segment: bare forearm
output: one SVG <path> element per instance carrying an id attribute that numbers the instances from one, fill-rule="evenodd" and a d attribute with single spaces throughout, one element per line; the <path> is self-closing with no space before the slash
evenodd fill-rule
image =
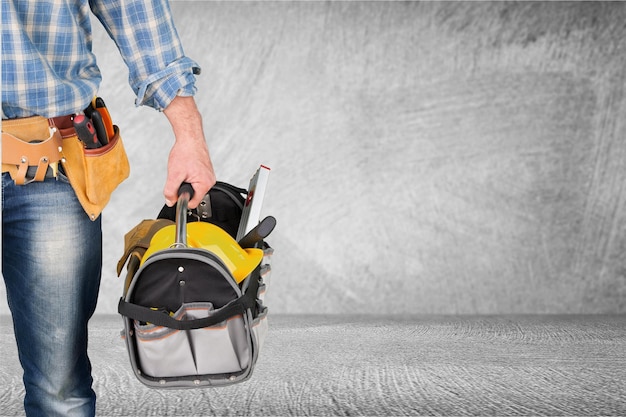
<path id="1" fill-rule="evenodd" d="M 193 97 L 179 97 L 174 99 L 163 112 L 171 124 L 175 139 L 168 161 L 168 176 L 164 190 L 166 203 L 171 206 L 176 200 L 178 188 L 182 182 L 188 182 L 192 184 L 195 194 L 188 207 L 194 208 L 210 188 L 214 185 L 216 180 L 203 129 L 202 118 Z"/>
<path id="2" fill-rule="evenodd" d="M 172 127 L 176 140 L 201 142 L 206 146 L 203 133 L 202 118 L 193 97 L 183 97 L 177 96 L 164 111 L 164 112 Z"/>

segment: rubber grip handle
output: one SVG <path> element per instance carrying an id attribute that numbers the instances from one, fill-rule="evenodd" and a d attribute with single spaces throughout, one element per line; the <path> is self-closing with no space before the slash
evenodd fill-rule
<path id="1" fill-rule="evenodd" d="M 97 111 L 92 112 L 91 120 L 93 125 L 98 139 L 102 146 L 107 145 L 109 142 L 107 133 L 101 114 Z"/>
<path id="2" fill-rule="evenodd" d="M 193 198 L 194 194 L 194 190 L 191 184 L 186 182 L 183 182 L 180 187 L 178 191 L 178 196 L 181 197 L 184 193 L 188 193 L 189 195 L 189 200 Z"/>
<path id="3" fill-rule="evenodd" d="M 100 143 L 98 140 L 96 132 L 94 126 L 88 118 L 81 114 L 75 116 L 73 122 L 76 133 L 78 137 L 84 144 L 86 148 L 90 149 L 94 149 L 100 147 Z"/>
<path id="4" fill-rule="evenodd" d="M 276 225 L 276 219 L 272 216 L 267 216 L 238 242 L 242 248 L 252 248 L 259 242 L 268 236 L 273 230 Z"/>

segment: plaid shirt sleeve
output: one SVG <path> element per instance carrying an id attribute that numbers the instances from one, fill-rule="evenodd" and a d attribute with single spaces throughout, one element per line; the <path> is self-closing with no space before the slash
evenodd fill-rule
<path id="1" fill-rule="evenodd" d="M 90 0 L 91 11 L 96 15 L 117 45 L 123 58 L 129 69 L 129 82 L 137 96 L 136 105 L 146 105 L 159 110 L 166 108 L 176 95 L 190 96 L 195 93 L 195 75 L 200 73 L 200 66 L 185 55 L 174 24 L 168 0 Z"/>

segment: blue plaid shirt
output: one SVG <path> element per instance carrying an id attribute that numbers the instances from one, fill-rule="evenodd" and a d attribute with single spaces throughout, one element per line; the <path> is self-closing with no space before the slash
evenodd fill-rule
<path id="1" fill-rule="evenodd" d="M 117 45 L 129 69 L 129 82 L 137 96 L 136 105 L 146 105 L 163 110 L 176 95 L 190 96 L 195 93 L 195 75 L 201 71 L 196 63 L 184 55 L 167 0 L 2 0 L 2 105 L 3 119 L 36 115 L 52 117 L 76 113 L 85 108 L 97 92 L 102 77 L 92 50 L 92 39 L 89 10 L 98 18 Z"/>

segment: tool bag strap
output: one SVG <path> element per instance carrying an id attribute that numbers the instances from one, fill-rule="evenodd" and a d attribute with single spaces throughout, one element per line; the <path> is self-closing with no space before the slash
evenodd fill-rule
<path id="1" fill-rule="evenodd" d="M 213 188 L 222 191 L 228 195 L 238 206 L 243 207 L 243 201 L 241 201 L 241 194 L 246 195 L 249 191 L 243 188 L 237 187 L 228 183 L 217 181 Z"/>
<path id="2" fill-rule="evenodd" d="M 209 317 L 197 319 L 180 321 L 161 311 L 153 310 L 149 308 L 126 302 L 121 297 L 118 307 L 118 312 L 123 315 L 139 321 L 178 330 L 189 330 L 209 327 L 220 323 L 231 317 L 244 313 L 247 308 L 244 297 L 232 301 Z"/>
<path id="3" fill-rule="evenodd" d="M 219 309 L 212 315 L 204 318 L 189 320 L 177 320 L 169 315 L 161 311 L 155 310 L 125 301 L 123 297 L 120 300 L 118 306 L 118 312 L 122 315 L 138 321 L 166 327 L 178 330 L 189 330 L 209 327 L 220 323 L 234 316 L 245 313 L 247 309 L 251 309 L 253 316 L 257 315 L 257 305 L 256 301 L 259 285 L 259 269 L 257 268 L 250 278 L 251 282 L 245 293 L 240 297 L 231 301 L 227 304 Z"/>

